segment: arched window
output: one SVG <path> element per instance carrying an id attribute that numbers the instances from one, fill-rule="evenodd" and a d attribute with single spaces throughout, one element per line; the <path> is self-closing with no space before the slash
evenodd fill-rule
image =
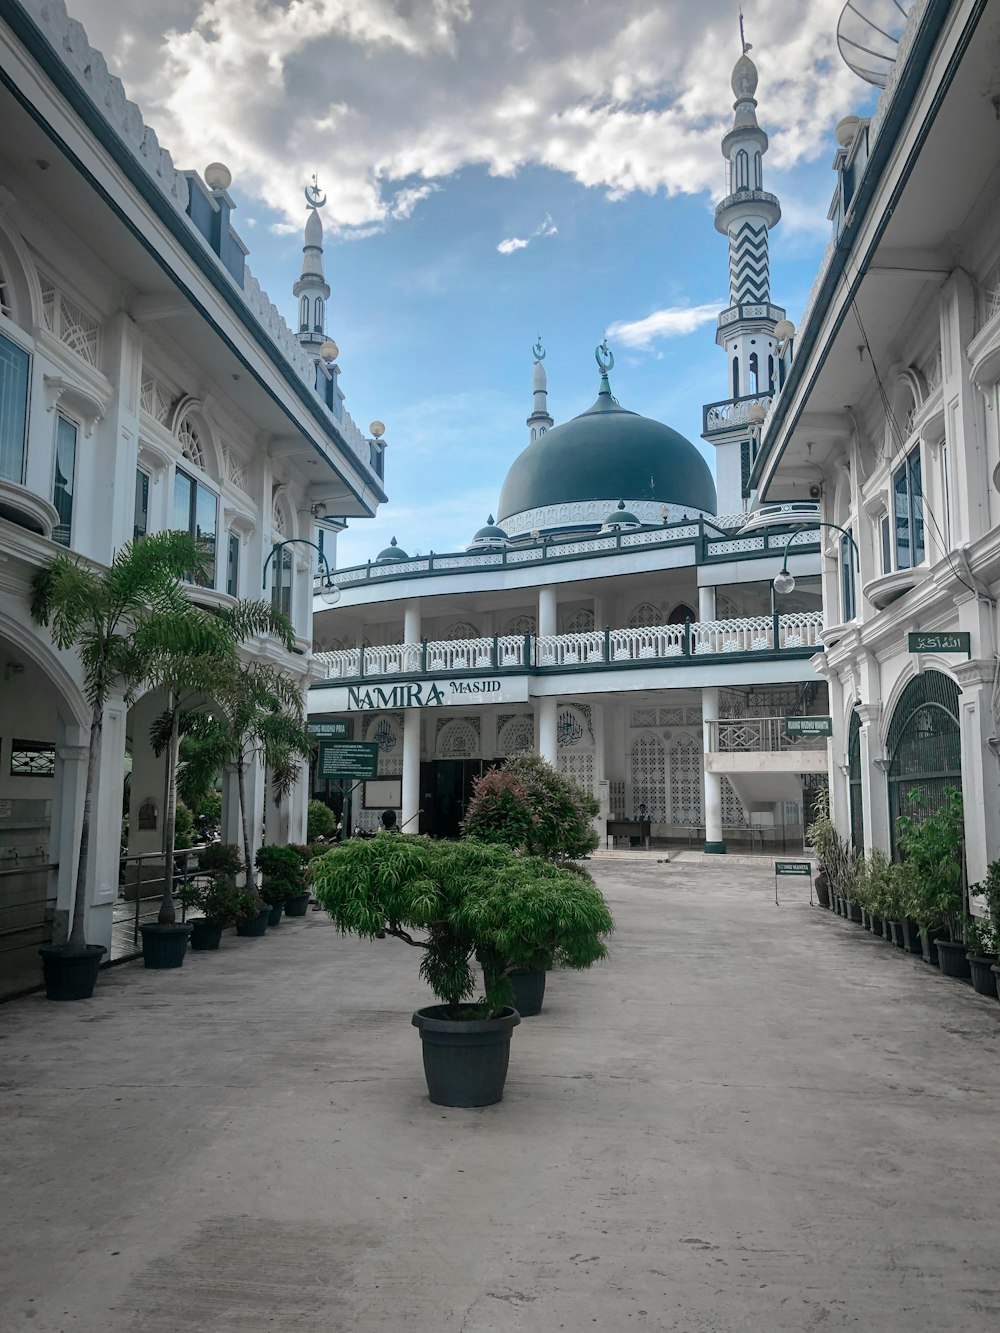
<path id="1" fill-rule="evenodd" d="M 768 360 L 768 392 L 773 393 L 775 385 L 774 381 L 775 371 L 775 364 L 773 355 L 769 355 Z"/>
<path id="2" fill-rule="evenodd" d="M 679 603 L 671 612 L 668 618 L 667 623 L 671 625 L 679 625 L 683 624 L 687 621 L 695 621 L 697 618 L 692 608 L 688 605 L 684 603 Z"/>
<path id="3" fill-rule="evenodd" d="M 736 156 L 736 189 L 740 190 L 749 188 L 749 157 L 746 150 L 740 149 Z"/>
<path id="4" fill-rule="evenodd" d="M 580 608 L 565 617 L 563 628 L 563 633 L 576 633 L 594 630 L 594 612 L 588 608 Z"/>
<path id="5" fill-rule="evenodd" d="M 2 264 L 0 264 L 0 314 L 8 318 L 13 318 L 13 297 L 12 286 L 7 277 Z"/>
<path id="6" fill-rule="evenodd" d="M 734 356 L 732 363 L 732 384 L 733 398 L 736 399 L 740 397 L 740 381 L 739 360 L 738 356 Z"/>
<path id="7" fill-rule="evenodd" d="M 665 822 L 666 811 L 665 748 L 660 738 L 652 734 L 644 734 L 634 738 L 630 753 L 630 773 L 632 788 L 632 818 L 638 818 L 640 804 L 647 807 L 648 816 L 652 822 Z"/>
<path id="8" fill-rule="evenodd" d="M 445 640 L 465 640 L 476 639 L 481 637 L 476 627 L 470 623 L 466 622 L 457 622 L 448 630 L 445 636 Z"/>
<path id="9" fill-rule="evenodd" d="M 317 296 L 314 300 L 314 332 L 323 332 L 323 299 Z"/>
<path id="10" fill-rule="evenodd" d="M 861 718 L 856 710 L 851 715 L 848 744 L 848 760 L 851 836 L 853 847 L 860 852 L 864 845 L 864 826 L 862 792 L 861 749 L 860 743 L 861 729 Z"/>
<path id="11" fill-rule="evenodd" d="M 754 152 L 754 186 L 757 190 L 762 188 L 762 160 L 760 151 Z"/>
<path id="12" fill-rule="evenodd" d="M 751 352 L 749 359 L 749 365 L 748 384 L 747 388 L 748 394 L 757 394 L 759 391 L 759 380 L 758 357 L 757 352 Z"/>
<path id="13" fill-rule="evenodd" d="M 536 621 L 534 616 L 528 615 L 520 615 L 512 618 L 503 629 L 503 635 L 517 635 L 534 634 L 536 630 Z"/>
<path id="14" fill-rule="evenodd" d="M 183 458 L 200 469 L 205 470 L 205 456 L 200 434 L 189 419 L 185 419 L 177 429 L 177 438 Z"/>
<path id="15" fill-rule="evenodd" d="M 475 757 L 479 754 L 479 737 L 474 727 L 466 719 L 456 719 L 445 723 L 440 732 L 438 739 L 438 753 L 441 758 L 459 759 Z"/>
<path id="16" fill-rule="evenodd" d="M 300 330 L 305 332 L 308 328 L 309 318 L 309 297 L 303 294 L 300 304 Z"/>
<path id="17" fill-rule="evenodd" d="M 497 742 L 497 753 L 503 757 L 532 752 L 534 744 L 534 721 L 530 715 L 511 717 L 498 731 Z"/>
<path id="18" fill-rule="evenodd" d="M 644 602 L 635 607 L 629 618 L 629 628 L 645 628 L 663 625 L 663 615 L 660 609 L 650 602 Z"/>
<path id="19" fill-rule="evenodd" d="M 961 750 L 958 711 L 959 687 L 941 672 L 929 670 L 913 678 L 905 688 L 894 710 L 887 737 L 890 837 L 894 853 L 897 845 L 897 821 L 903 814 L 921 819 L 944 805 L 946 788 L 962 788 Z"/>

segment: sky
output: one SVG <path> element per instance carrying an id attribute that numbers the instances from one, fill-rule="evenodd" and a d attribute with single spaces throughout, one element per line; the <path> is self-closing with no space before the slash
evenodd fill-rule
<path id="1" fill-rule="evenodd" d="M 394 536 L 409 554 L 461 550 L 496 507 L 506 470 L 528 442 L 534 341 L 542 335 L 551 412 L 557 424 L 588 408 L 597 393 L 594 349 L 606 332 L 616 360 L 611 389 L 624 406 L 670 424 L 712 457 L 700 438 L 702 404 L 726 397 L 726 359 L 714 342 L 714 317 L 727 297 L 727 247 L 711 215 L 726 186 L 720 139 L 732 123 L 731 70 L 741 51 L 736 0 L 300 0 L 69 0 L 69 5 L 181 170 L 223 161 L 233 173 L 234 223 L 250 250 L 249 266 L 291 323 L 306 211 L 303 188 L 315 172 L 323 191 L 329 335 L 339 343 L 345 406 L 363 430 L 376 417 L 386 423 L 386 503 L 373 520 L 354 520 L 338 545 L 341 568 L 373 557 Z M 758 119 L 770 137 L 763 184 L 782 200 L 783 219 L 771 235 L 771 296 L 797 322 L 827 244 L 835 125 L 846 114 L 870 114 L 873 92 L 843 64 L 834 41 L 841 0 L 744 0 L 746 35 L 760 73 Z"/>

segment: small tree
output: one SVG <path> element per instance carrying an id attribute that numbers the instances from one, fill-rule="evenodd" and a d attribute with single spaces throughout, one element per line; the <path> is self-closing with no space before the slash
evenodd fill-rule
<path id="1" fill-rule="evenodd" d="M 307 843 L 311 843 L 328 836 L 334 829 L 336 821 L 334 814 L 321 800 L 309 800 L 307 811 Z"/>
<path id="2" fill-rule="evenodd" d="M 591 823 L 600 811 L 597 800 L 539 756 L 523 755 L 508 759 L 502 768 L 483 775 L 475 784 L 463 827 L 465 836 L 487 843 L 499 844 L 558 862 L 585 856 L 599 845 L 599 839 Z"/>
<path id="3" fill-rule="evenodd" d="M 854 847 L 840 836 L 831 817 L 829 788 L 823 786 L 816 794 L 815 806 L 816 816 L 807 829 L 807 837 L 810 846 L 816 854 L 822 872 L 826 874 L 832 892 L 838 896 L 850 900 L 854 896 L 863 866 L 862 859 Z"/>
<path id="4" fill-rule="evenodd" d="M 955 787 L 944 789 L 944 802 L 937 810 L 919 820 L 903 815 L 898 821 L 899 845 L 907 872 L 908 888 L 908 914 L 927 930 L 943 927 L 952 941 L 961 941 L 965 910 L 965 898 L 963 881 L 964 859 L 964 819 L 962 794 Z M 910 799 L 918 800 L 920 792 L 913 792 Z"/>
<path id="5" fill-rule="evenodd" d="M 203 618 L 190 601 L 182 582 L 191 572 L 207 567 L 207 557 L 197 542 L 185 533 L 163 532 L 124 545 L 107 569 L 95 570 L 78 558 L 59 553 L 33 577 L 31 611 L 34 621 L 50 627 L 54 643 L 61 649 L 77 649 L 82 669 L 84 692 L 91 709 L 85 796 L 68 948 L 81 951 L 86 945 L 84 926 L 94 784 L 106 706 L 113 693 L 121 690 L 127 706 L 163 652 L 182 644 L 194 648 L 202 641 Z"/>

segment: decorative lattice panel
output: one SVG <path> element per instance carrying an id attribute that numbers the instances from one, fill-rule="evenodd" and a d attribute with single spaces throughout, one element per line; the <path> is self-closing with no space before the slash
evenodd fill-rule
<path id="1" fill-rule="evenodd" d="M 399 775 L 402 771 L 402 715 L 378 714 L 366 720 L 364 739 L 379 744 L 379 761 L 378 772 L 380 777 Z"/>
<path id="2" fill-rule="evenodd" d="M 673 707 L 669 708 L 661 708 L 657 710 L 648 710 L 655 714 L 654 722 L 663 727 L 680 726 L 684 724 L 684 709 L 680 707 Z"/>
<path id="3" fill-rule="evenodd" d="M 632 791 L 632 803 L 631 818 L 637 818 L 640 804 L 646 804 L 649 817 L 653 822 L 664 822 L 666 815 L 665 748 L 659 737 L 644 734 L 633 741 L 630 752 L 630 772 Z"/>
<path id="4" fill-rule="evenodd" d="M 657 710 L 654 708 L 647 708 L 643 709 L 631 709 L 630 724 L 633 728 L 639 728 L 653 726 L 657 725 Z"/>
<path id="5" fill-rule="evenodd" d="M 445 723 L 440 730 L 437 740 L 438 755 L 442 758 L 459 759 L 476 757 L 479 753 L 480 739 L 476 729 L 468 719 L 455 719 Z"/>
<path id="6" fill-rule="evenodd" d="M 704 824 L 704 810 L 702 768 L 702 749 L 692 736 L 683 733 L 672 743 L 669 754 L 670 779 L 671 783 L 670 823 L 697 828 Z"/>
<path id="7" fill-rule="evenodd" d="M 205 458 L 203 445 L 199 433 L 190 420 L 185 419 L 180 424 L 177 430 L 177 438 L 183 457 L 195 466 L 203 470 L 205 466 Z"/>
<path id="8" fill-rule="evenodd" d="M 272 530 L 272 534 L 284 538 L 286 529 L 284 514 L 278 505 L 274 504 L 272 510 L 272 518 L 271 522 Z M 367 640 L 365 640 L 365 646 L 370 646 Z"/>
<path id="9" fill-rule="evenodd" d="M 140 397 L 140 409 L 161 424 L 166 424 L 170 416 L 172 404 L 171 394 L 167 387 L 150 372 L 144 370 L 141 378 Z"/>
<path id="10" fill-rule="evenodd" d="M 526 615 L 520 615 L 512 618 L 504 628 L 503 633 L 507 635 L 530 635 L 536 633 L 536 620 L 534 616 Z"/>
<path id="11" fill-rule="evenodd" d="M 624 817 L 626 808 L 626 785 L 624 781 L 615 779 L 608 782 L 609 795 L 609 811 L 611 815 Z"/>
<path id="12" fill-rule="evenodd" d="M 563 633 L 585 632 L 594 629 L 594 614 L 591 609 L 580 608 L 567 616 L 564 621 L 563 628 Z"/>
<path id="13" fill-rule="evenodd" d="M 530 752 L 534 749 L 534 721 L 531 715 L 512 717 L 501 725 L 498 731 L 497 744 L 498 754 L 505 757 Z"/>
<path id="14" fill-rule="evenodd" d="M 559 772 L 574 782 L 586 792 L 592 795 L 594 791 L 594 755 L 590 752 L 578 752 L 565 753 L 560 755 L 558 764 Z"/>
<path id="15" fill-rule="evenodd" d="M 445 641 L 452 640 L 463 640 L 476 639 L 481 637 L 479 631 L 475 626 L 467 622 L 457 622 L 449 628 L 443 637 Z"/>
<path id="16" fill-rule="evenodd" d="M 249 484 L 248 465 L 236 455 L 226 450 L 225 460 L 226 475 L 231 483 L 244 493 L 249 494 Z"/>
<path id="17" fill-rule="evenodd" d="M 744 807 L 727 777 L 723 776 L 721 780 L 721 805 L 722 823 L 724 828 L 743 828 L 747 826 L 749 821 Z"/>
<path id="18" fill-rule="evenodd" d="M 636 606 L 629 617 L 628 626 L 632 628 L 640 628 L 660 626 L 664 623 L 663 612 L 650 602 L 644 602 Z"/>
<path id="19" fill-rule="evenodd" d="M 12 316 L 13 310 L 13 304 L 11 286 L 5 273 L 2 267 L 0 267 L 0 313 L 8 318 Z"/>

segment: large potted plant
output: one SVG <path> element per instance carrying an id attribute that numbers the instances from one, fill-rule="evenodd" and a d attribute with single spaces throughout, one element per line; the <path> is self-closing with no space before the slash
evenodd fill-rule
<path id="1" fill-rule="evenodd" d="M 816 816 L 807 830 L 808 841 L 817 858 L 819 865 L 815 886 L 820 905 L 829 907 L 832 899 L 841 915 L 851 916 L 850 903 L 859 874 L 858 855 L 853 847 L 840 836 L 830 816 L 829 791 L 825 787 L 816 794 Z M 855 919 L 860 922 L 860 905 L 855 912 Z"/>
<path id="2" fill-rule="evenodd" d="M 307 845 L 289 844 L 289 850 L 293 850 L 299 858 L 299 873 L 293 882 L 289 884 L 284 906 L 285 916 L 290 917 L 304 917 L 308 910 L 310 895 L 305 869 L 314 854 Z"/>
<path id="3" fill-rule="evenodd" d="M 507 1070 L 511 1031 L 521 1018 L 511 1004 L 510 970 L 534 963 L 542 950 L 564 967 L 585 968 L 607 955 L 604 940 L 614 927 L 602 895 L 588 878 L 540 858 L 523 856 L 502 845 L 490 846 L 468 839 L 455 843 L 384 833 L 372 839 L 355 839 L 314 859 L 308 868 L 316 897 L 340 931 L 371 939 L 393 937 L 421 950 L 420 973 L 440 1003 L 417 1010 L 411 1020 L 420 1032 L 429 1097 L 435 1105 L 482 1106 L 501 1100 Z M 482 965 L 484 988 L 478 999 L 474 959 Z"/>
<path id="4" fill-rule="evenodd" d="M 308 902 L 308 888 L 305 877 L 303 862 L 299 852 L 293 847 L 269 844 L 261 847 L 256 854 L 255 863 L 261 874 L 259 890 L 261 896 L 271 909 L 269 925 L 273 927 L 279 925 L 286 900 L 300 898 L 304 893 Z"/>
<path id="5" fill-rule="evenodd" d="M 970 893 L 984 898 L 987 911 L 987 921 L 992 928 L 994 940 L 994 952 L 1000 953 L 1000 859 L 990 863 L 987 869 L 986 880 L 970 888 Z M 1000 996 L 1000 964 L 995 958 L 990 969 L 993 975 L 995 988 Z"/>
<path id="6" fill-rule="evenodd" d="M 962 795 L 956 788 L 949 787 L 944 790 L 944 800 L 937 810 L 919 820 L 904 815 L 898 821 L 899 843 L 908 872 L 909 914 L 934 940 L 942 973 L 957 979 L 969 979 L 971 975 L 962 930 L 965 914 L 965 894 L 963 881 L 964 859 L 963 851 L 964 823 Z"/>
<path id="7" fill-rule="evenodd" d="M 176 894 L 186 911 L 199 908 L 203 916 L 191 918 L 188 923 L 191 927 L 190 946 L 194 951 L 210 951 L 219 949 L 223 930 L 234 925 L 239 911 L 245 907 L 245 891 L 237 887 L 236 880 L 243 868 L 239 847 L 234 844 L 215 843 L 203 849 L 199 855 L 199 868 L 202 874 L 181 887 Z"/>
<path id="8" fill-rule="evenodd" d="M 992 998 L 997 998 L 996 968 L 998 953 L 998 941 L 996 932 L 989 918 L 974 917 L 965 923 L 964 931 L 968 962 L 973 986 L 977 993 Z"/>

